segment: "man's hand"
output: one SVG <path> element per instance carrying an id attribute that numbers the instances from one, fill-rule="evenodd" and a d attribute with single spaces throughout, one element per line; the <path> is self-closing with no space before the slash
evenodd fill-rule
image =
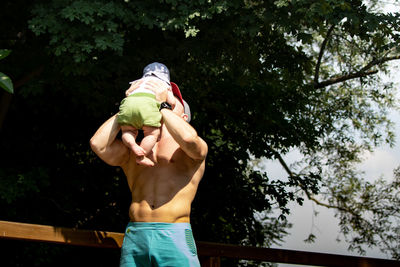
<path id="1" fill-rule="evenodd" d="M 171 90 L 171 87 L 167 85 L 164 81 L 158 79 L 156 80 L 152 80 L 146 83 L 144 88 L 150 90 L 151 90 L 155 93 L 156 99 L 159 102 L 166 102 L 168 97 L 168 91 Z"/>
<path id="2" fill-rule="evenodd" d="M 167 97 L 166 102 L 168 103 L 173 107 L 171 108 L 175 108 L 176 103 L 176 99 L 174 95 L 173 94 L 172 90 L 168 90 L 167 95 Z"/>
<path id="3" fill-rule="evenodd" d="M 140 87 L 141 83 L 143 83 L 143 80 L 136 80 L 137 81 L 133 81 L 131 84 L 130 88 L 127 91 L 126 89 L 125 95 L 128 96 L 136 89 Z"/>

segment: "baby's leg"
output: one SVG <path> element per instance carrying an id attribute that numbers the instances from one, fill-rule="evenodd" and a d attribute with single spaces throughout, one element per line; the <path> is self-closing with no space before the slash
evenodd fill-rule
<path id="1" fill-rule="evenodd" d="M 141 142 L 140 147 L 144 149 L 146 155 L 148 155 L 152 150 L 157 141 L 158 138 L 160 134 L 160 128 L 156 127 L 147 126 L 143 126 L 143 128 L 142 128 L 144 136 Z"/>
<path id="2" fill-rule="evenodd" d="M 136 162 L 141 165 L 150 166 L 154 166 L 154 162 L 147 157 L 151 152 L 154 146 L 155 145 L 160 134 L 160 129 L 156 127 L 147 126 L 143 126 L 143 132 L 144 136 L 141 142 L 140 146 L 144 151 L 145 155 L 142 157 L 137 157 Z"/>
<path id="3" fill-rule="evenodd" d="M 132 126 L 127 125 L 123 125 L 122 127 L 121 125 L 122 136 L 121 136 L 123 143 L 133 151 L 136 156 L 143 156 L 145 155 L 145 151 L 137 144 L 135 140 L 138 134 L 138 130 Z"/>

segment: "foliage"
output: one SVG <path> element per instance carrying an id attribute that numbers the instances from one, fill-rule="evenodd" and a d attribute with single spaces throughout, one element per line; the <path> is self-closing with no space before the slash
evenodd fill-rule
<path id="1" fill-rule="evenodd" d="M 16 93 L 0 134 L 1 176 L 0 199 L 1 219 L 116 231 L 122 231 L 128 219 L 129 192 L 121 169 L 105 165 L 90 150 L 88 142 L 94 132 L 117 108 L 129 81 L 139 76 L 144 65 L 158 60 L 170 67 L 172 80 L 178 83 L 193 112 L 193 125 L 210 146 L 206 171 L 193 205 L 192 220 L 195 236 L 198 240 L 266 246 L 281 242 L 289 225 L 284 216 L 290 212 L 286 205 L 291 201 L 303 202 L 304 194 L 313 199 L 320 191 L 335 208 L 346 208 L 346 202 L 338 201 L 341 196 L 350 198 L 366 190 L 366 186 L 353 187 L 353 191 L 333 190 L 343 189 L 346 183 L 364 183 L 350 170 L 363 152 L 383 143 L 393 143 L 393 134 L 387 113 L 395 104 L 393 84 L 383 84 L 375 74 L 379 71 L 386 71 L 386 63 L 399 57 L 397 46 L 399 17 L 394 14 L 383 14 L 357 0 L 206 1 L 164 0 L 131 1 L 79 0 L 29 1 L 7 1 L 1 18 L 0 29 L 6 38 L 0 40 L 0 46 L 13 50 L 6 63 L 0 63 L 21 86 Z M 279 180 L 254 166 L 255 161 L 263 158 L 279 160 L 289 173 L 287 180 Z M 304 154 L 304 164 L 296 168 L 288 168 L 282 157 L 295 147 Z M 345 235 L 360 229 L 348 213 L 339 213 Z M 397 243 L 383 244 L 369 239 L 350 240 L 356 249 L 359 244 L 378 245 L 389 251 Z M 378 196 L 373 190 L 389 190 L 390 185 L 377 184 L 368 189 L 371 195 Z M 360 217 L 367 207 L 359 201 Z M 378 225 L 372 225 L 369 231 L 379 233 Z"/>
<path id="2" fill-rule="evenodd" d="M 5 90 L 10 93 L 13 93 L 13 85 L 11 80 L 8 76 L 1 72 L 0 73 L 0 87 L 1 87 Z M 11 51 L 9 50 L 4 49 L 0 49 L 0 60 L 6 57 L 10 54 Z"/>
<path id="3" fill-rule="evenodd" d="M 364 248 L 366 244 L 377 246 L 384 253 L 389 254 L 394 258 L 399 259 L 400 256 L 398 248 L 399 232 L 400 227 L 399 222 L 399 216 L 400 212 L 399 208 L 400 198 L 398 193 L 400 174 L 400 169 L 396 168 L 394 176 L 394 180 L 389 183 L 381 178 L 373 182 L 368 182 L 362 179 L 356 179 L 350 176 L 347 182 L 342 182 L 343 188 L 332 187 L 332 194 L 334 197 L 331 201 L 332 205 L 340 206 L 343 209 L 336 215 L 340 220 L 340 226 L 347 241 L 351 244 L 349 249 L 356 250 L 361 253 L 365 253 Z"/>

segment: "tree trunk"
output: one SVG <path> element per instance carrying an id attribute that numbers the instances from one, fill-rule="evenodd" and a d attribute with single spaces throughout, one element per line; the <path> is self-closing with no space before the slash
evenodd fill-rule
<path id="1" fill-rule="evenodd" d="M 0 132 L 2 131 L 4 122 L 10 105 L 12 101 L 13 95 L 7 92 L 3 91 L 2 98 L 1 96 L 0 103 Z M 37 76 L 38 76 L 42 73 L 44 69 L 44 65 L 41 65 L 20 79 L 15 82 L 14 86 L 14 90 L 22 86 L 30 81 Z"/>
<path id="2" fill-rule="evenodd" d="M 3 91 L 0 101 L 0 132 L 1 132 L 3 128 L 3 124 L 5 120 L 10 104 L 12 101 L 13 95 L 7 92 Z"/>

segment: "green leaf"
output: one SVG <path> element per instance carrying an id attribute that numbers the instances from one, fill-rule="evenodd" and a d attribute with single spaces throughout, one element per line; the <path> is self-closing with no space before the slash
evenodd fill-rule
<path id="1" fill-rule="evenodd" d="M 8 56 L 11 52 L 11 50 L 5 49 L 0 49 L 0 60 Z"/>
<path id="2" fill-rule="evenodd" d="M 3 73 L 0 72 L 0 87 L 4 88 L 8 93 L 12 93 L 14 92 L 13 87 L 12 81 L 11 80 L 8 76 Z"/>

